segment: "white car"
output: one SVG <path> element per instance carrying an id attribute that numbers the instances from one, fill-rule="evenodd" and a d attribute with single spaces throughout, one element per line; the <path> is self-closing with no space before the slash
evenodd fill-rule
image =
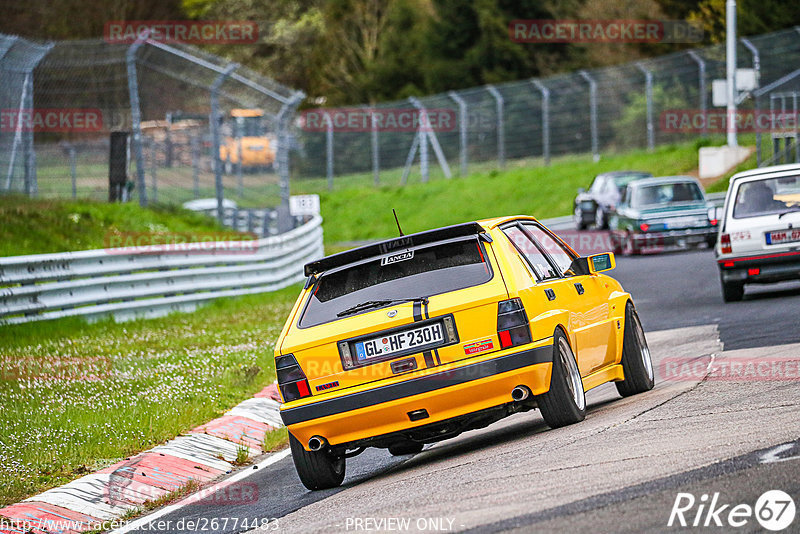
<path id="1" fill-rule="evenodd" d="M 738 301 L 743 298 L 745 284 L 760 284 L 800 279 L 800 163 L 761 168 L 736 174 L 731 179 L 722 211 L 713 207 L 709 212 L 709 216 L 721 219 L 721 224 L 715 249 L 721 280 L 723 297 L 726 302 Z"/>

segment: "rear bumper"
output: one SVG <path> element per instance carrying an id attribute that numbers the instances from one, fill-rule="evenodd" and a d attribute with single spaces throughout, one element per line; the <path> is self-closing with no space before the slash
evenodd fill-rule
<path id="1" fill-rule="evenodd" d="M 540 346 L 457 367 L 449 365 L 425 375 L 386 385 L 325 399 L 295 407 L 288 406 L 282 407 L 281 418 L 294 436 L 305 446 L 312 436 L 322 436 L 332 445 L 353 442 L 439 422 L 511 402 L 511 390 L 518 385 L 527 385 L 534 395 L 546 392 L 549 388 L 552 365 L 552 339 L 539 342 Z M 428 417 L 414 421 L 410 421 L 409 412 L 427 410 Z"/>
<path id="2" fill-rule="evenodd" d="M 800 251 L 738 257 L 722 258 L 717 259 L 722 282 L 761 283 L 774 283 L 783 281 L 800 279 Z M 758 269 L 757 275 L 753 270 Z"/>
<path id="3" fill-rule="evenodd" d="M 708 228 L 695 228 L 675 230 L 661 232 L 633 233 L 632 238 L 637 246 L 659 246 L 674 245 L 683 242 L 689 244 L 705 242 L 709 237 L 717 237 L 717 227 L 710 227 Z"/>

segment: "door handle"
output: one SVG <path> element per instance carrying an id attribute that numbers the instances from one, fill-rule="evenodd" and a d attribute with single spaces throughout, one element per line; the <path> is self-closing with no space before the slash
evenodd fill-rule
<path id="1" fill-rule="evenodd" d="M 578 294 L 580 295 L 584 294 L 585 290 L 582 284 L 583 283 L 577 282 L 579 283 L 575 283 L 574 285 Z"/>
<path id="2" fill-rule="evenodd" d="M 555 300 L 556 296 L 555 292 L 551 289 L 547 288 L 549 289 L 545 289 L 545 294 L 547 297 L 549 301 Z"/>

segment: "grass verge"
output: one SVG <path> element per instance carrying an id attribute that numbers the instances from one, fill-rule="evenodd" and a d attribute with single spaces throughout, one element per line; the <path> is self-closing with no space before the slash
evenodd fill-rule
<path id="1" fill-rule="evenodd" d="M 194 313 L 118 324 L 109 321 L 92 324 L 73 319 L 0 327 L 0 507 L 68 481 L 158 444 L 220 415 L 274 381 L 273 345 L 300 289 L 292 287 L 273 293 L 216 301 Z"/>
<path id="2" fill-rule="evenodd" d="M 34 200 L 17 196 L 0 196 L 0 257 L 7 256 L 74 251 L 88 249 L 101 249 L 119 241 L 123 245 L 128 244 L 120 238 L 127 234 L 145 233 L 149 234 L 178 233 L 192 240 L 192 235 L 200 239 L 205 233 L 231 233 L 208 216 L 172 206 L 160 206 L 144 209 L 133 203 L 104 203 L 85 200 L 78 201 Z"/>

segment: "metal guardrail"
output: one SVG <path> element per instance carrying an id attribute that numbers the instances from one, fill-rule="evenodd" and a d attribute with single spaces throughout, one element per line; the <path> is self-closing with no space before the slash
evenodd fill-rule
<path id="1" fill-rule="evenodd" d="M 156 251 L 151 246 L 107 249 L 0 258 L 0 324 L 13 324 L 72 316 L 83 316 L 90 319 L 111 315 L 117 320 L 163 315 L 175 311 L 193 311 L 200 304 L 216 298 L 273 291 L 303 280 L 303 265 L 324 255 L 321 217 L 316 216 L 303 225 L 281 235 L 267 237 L 238 246 L 232 242 L 185 244 L 182 250 Z"/>

